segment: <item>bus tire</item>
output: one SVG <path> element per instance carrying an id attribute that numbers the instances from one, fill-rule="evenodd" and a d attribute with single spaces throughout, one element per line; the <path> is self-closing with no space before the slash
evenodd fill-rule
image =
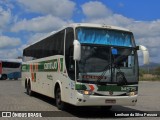
<path id="1" fill-rule="evenodd" d="M 59 87 L 58 86 L 56 90 L 55 93 L 56 91 L 55 97 L 56 105 L 59 110 L 64 110 L 65 106 L 65 104 L 62 100 L 61 102 L 61 91 Z"/>
<path id="2" fill-rule="evenodd" d="M 6 80 L 7 79 L 7 75 L 3 74 L 1 78 L 3 79 L 1 80 Z"/>
<path id="3" fill-rule="evenodd" d="M 27 89 L 27 93 L 29 96 L 33 96 L 33 91 L 31 89 L 31 85 L 29 80 L 29 84 L 28 82 L 27 87 L 26 91 Z"/>
<path id="4" fill-rule="evenodd" d="M 25 89 L 27 89 L 27 79 L 25 79 Z"/>

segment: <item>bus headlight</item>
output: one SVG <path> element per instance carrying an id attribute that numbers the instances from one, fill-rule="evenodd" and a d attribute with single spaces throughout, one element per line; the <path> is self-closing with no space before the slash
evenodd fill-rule
<path id="1" fill-rule="evenodd" d="M 86 90 L 82 93 L 85 95 L 90 95 L 90 91 Z"/>
<path id="2" fill-rule="evenodd" d="M 131 92 L 130 91 L 129 96 L 134 96 L 135 94 L 135 92 Z"/>
<path id="3" fill-rule="evenodd" d="M 131 91 L 133 92 L 128 92 L 127 94 L 128 96 L 132 96 L 137 95 L 137 92 L 135 91 Z"/>
<path id="4" fill-rule="evenodd" d="M 84 95 L 92 95 L 94 93 L 92 91 L 88 90 L 78 90 L 78 92 Z"/>

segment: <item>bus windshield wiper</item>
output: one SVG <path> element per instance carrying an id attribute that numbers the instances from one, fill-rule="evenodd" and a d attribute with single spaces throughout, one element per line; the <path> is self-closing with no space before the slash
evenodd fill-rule
<path id="1" fill-rule="evenodd" d="M 109 69 L 112 63 L 109 63 L 104 69 L 102 73 L 98 78 L 96 82 L 98 84 L 99 84 L 101 80 Z"/>
<path id="2" fill-rule="evenodd" d="M 102 73 L 97 80 L 97 82 L 95 83 L 99 84 L 101 80 L 102 80 L 106 73 L 109 69 L 110 68 L 112 67 L 117 69 L 118 70 L 117 74 L 117 78 L 115 79 L 119 80 L 117 82 L 118 85 L 123 85 L 127 84 L 127 82 L 124 72 L 123 72 L 119 69 L 121 68 L 116 65 L 116 64 L 124 59 L 124 57 L 120 56 L 112 63 L 112 62 L 107 65 L 104 69 Z"/>
<path id="3" fill-rule="evenodd" d="M 116 60 L 115 62 L 114 60 L 114 68 L 116 68 L 118 72 L 116 73 L 116 77 L 117 85 L 126 85 L 127 84 L 127 80 L 125 76 L 125 73 L 120 70 L 120 66 L 117 65 L 117 64 L 125 59 L 126 59 L 126 55 L 125 57 L 123 56 L 119 56 Z"/>

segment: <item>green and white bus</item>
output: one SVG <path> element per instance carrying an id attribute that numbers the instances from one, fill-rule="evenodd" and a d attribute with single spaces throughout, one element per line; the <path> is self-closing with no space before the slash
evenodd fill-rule
<path id="1" fill-rule="evenodd" d="M 137 100 L 138 93 L 139 67 L 138 61 L 137 50 L 142 50 L 144 58 L 144 64 L 148 64 L 149 60 L 149 54 L 147 48 L 141 45 L 140 46 L 136 46 L 133 34 L 132 32 L 126 29 L 114 26 L 110 26 L 102 24 L 75 23 L 61 29 L 47 36 L 35 43 L 27 47 L 23 51 L 22 79 L 22 82 L 28 94 L 31 95 L 35 92 L 48 96 L 56 99 L 56 104 L 59 109 L 63 109 L 66 103 L 68 103 L 77 106 L 102 106 L 102 108 L 111 108 L 111 106 L 115 105 L 132 106 L 136 104 Z"/>

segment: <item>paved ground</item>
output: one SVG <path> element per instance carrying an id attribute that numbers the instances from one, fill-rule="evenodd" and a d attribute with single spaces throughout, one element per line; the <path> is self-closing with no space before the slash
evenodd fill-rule
<path id="1" fill-rule="evenodd" d="M 81 107 L 77 108 L 70 106 L 68 110 L 64 111 L 60 111 L 55 107 L 55 103 L 53 99 L 37 94 L 33 97 L 28 96 L 25 92 L 25 90 L 22 86 L 20 80 L 1 80 L 0 83 L 0 111 L 22 111 L 20 112 L 27 111 L 52 111 L 47 113 L 51 115 L 55 114 L 55 115 L 60 117 L 54 117 L 54 118 L 59 119 L 74 119 L 72 120 L 79 119 L 87 119 L 85 118 L 92 119 L 102 119 L 100 118 L 115 119 L 111 117 L 110 118 L 110 114 L 116 114 L 113 112 L 118 111 L 135 111 L 139 113 L 143 111 L 160 111 L 160 82 L 140 82 L 139 87 L 139 93 L 138 102 L 136 106 L 131 106 L 133 107 L 127 106 L 126 107 L 120 106 L 115 106 L 109 111 L 104 111 L 97 108 L 92 108 L 84 107 L 86 108 Z M 136 119 L 133 117 L 121 117 L 118 119 Z M 150 117 L 146 119 L 159 119 L 160 119 L 160 117 Z M 145 117 L 136 117 L 138 120 L 145 119 L 147 118 Z M 42 119 L 53 119 L 53 118 L 49 117 L 45 117 L 47 118 L 41 118 Z M 31 118 L 30 119 L 34 119 L 40 120 L 40 118 Z M 0 118 L 1 119 L 11 119 L 9 118 Z M 23 119 L 21 118 L 14 118 L 17 119 Z M 28 118 L 24 118 L 27 119 L 29 119 Z"/>

